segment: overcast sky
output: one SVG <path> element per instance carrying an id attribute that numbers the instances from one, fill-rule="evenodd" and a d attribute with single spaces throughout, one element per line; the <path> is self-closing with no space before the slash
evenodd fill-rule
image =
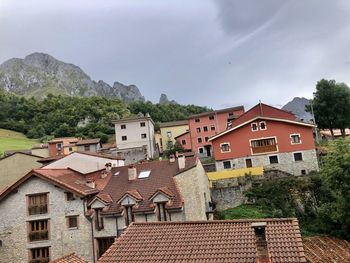
<path id="1" fill-rule="evenodd" d="M 284 104 L 296 96 L 311 97 L 317 81 L 322 78 L 329 78 L 350 84 L 350 0 L 240 0 L 107 0 L 90 1 L 86 0 L 24 0 L 0 0 L 0 63 L 12 57 L 22 58 L 33 52 L 45 52 L 63 61 L 78 65 L 94 80 L 104 80 L 111 85 L 114 81 L 137 85 L 147 100 L 157 102 L 161 93 L 166 93 L 170 99 L 174 99 L 180 103 L 206 105 L 217 109 L 223 107 L 244 104 L 247 108 L 261 101 L 276 106 Z"/>

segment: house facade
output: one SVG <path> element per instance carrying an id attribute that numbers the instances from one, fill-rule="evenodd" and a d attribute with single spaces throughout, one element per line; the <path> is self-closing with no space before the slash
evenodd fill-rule
<path id="1" fill-rule="evenodd" d="M 99 138 L 95 138 L 97 139 L 88 139 L 80 140 L 76 143 L 77 149 L 77 151 L 82 152 L 92 152 L 96 153 L 97 152 L 102 148 L 102 145 Z"/>
<path id="2" fill-rule="evenodd" d="M 115 121 L 114 120 L 117 151 L 117 153 L 121 153 L 127 158 L 131 157 L 136 162 L 140 160 L 153 159 L 156 155 L 155 138 L 154 127 L 154 123 L 150 116 L 147 113 L 146 116 L 140 115 Z M 136 155 L 132 154 L 134 153 L 133 149 L 142 149 L 140 154 L 138 150 Z"/>
<path id="3" fill-rule="evenodd" d="M 210 138 L 213 145 L 217 171 L 228 169 L 236 169 L 262 166 L 266 169 L 277 169 L 295 175 L 303 175 L 318 170 L 318 164 L 313 135 L 314 124 L 297 121 L 295 116 L 291 113 L 260 103 L 235 120 L 231 128 Z"/>
<path id="4" fill-rule="evenodd" d="M 180 120 L 182 121 L 177 121 L 161 123 L 160 126 L 160 131 L 161 137 L 159 141 L 160 151 L 162 152 L 167 149 L 168 141 L 169 143 L 170 140 L 171 144 L 175 144 L 176 140 L 176 137 L 184 133 L 189 131 L 189 129 L 188 120 Z"/>
<path id="5" fill-rule="evenodd" d="M 67 138 L 57 138 L 53 139 L 48 142 L 49 156 L 64 155 L 77 151 L 77 147 L 76 144 L 79 140 L 79 138 L 73 138 L 75 137 L 70 138 L 66 137 Z"/>
<path id="6" fill-rule="evenodd" d="M 193 115 L 190 116 L 189 120 L 189 124 L 191 143 L 192 151 L 198 154 L 199 158 L 212 157 L 213 153 L 212 144 L 209 138 L 227 129 L 231 125 L 232 121 L 245 112 L 243 106 L 237 106 L 239 107 L 234 107 Z"/>
<path id="7" fill-rule="evenodd" d="M 181 134 L 174 138 L 186 151 L 190 151 L 192 150 L 192 146 L 191 141 L 190 131 L 188 131 L 186 132 Z"/>

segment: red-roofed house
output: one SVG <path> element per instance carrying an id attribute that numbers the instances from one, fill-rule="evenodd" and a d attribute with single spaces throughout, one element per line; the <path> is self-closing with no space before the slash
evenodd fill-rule
<path id="1" fill-rule="evenodd" d="M 302 175 L 314 170 L 318 170 L 318 165 L 313 135 L 314 124 L 297 121 L 295 116 L 291 113 L 260 103 L 233 121 L 232 127 L 208 139 L 213 145 L 215 162 L 217 170 L 244 168 L 263 166 L 266 168 L 277 169 L 295 175 Z"/>

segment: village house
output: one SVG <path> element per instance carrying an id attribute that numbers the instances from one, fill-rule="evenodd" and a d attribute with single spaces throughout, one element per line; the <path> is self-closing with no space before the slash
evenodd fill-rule
<path id="1" fill-rule="evenodd" d="M 3 262 L 13 263 L 22 262 L 46 262 L 56 259 L 73 252 L 94 263 L 103 254 L 114 241 L 132 222 L 206 220 L 211 218 L 212 214 L 210 207 L 211 200 L 207 177 L 199 160 L 195 157 L 186 158 L 180 155 L 178 159 L 172 158 L 168 160 L 137 164 L 133 166 L 113 167 L 108 166 L 104 169 L 87 174 L 83 174 L 69 168 L 65 169 L 36 169 L 30 172 L 15 183 L 0 193 L 0 211 L 7 211 L 0 214 L 0 252 Z"/>
<path id="2" fill-rule="evenodd" d="M 237 106 L 239 107 L 234 107 L 208 112 L 192 115 L 189 118 L 189 125 L 191 142 L 190 144 L 193 152 L 197 153 L 200 158 L 211 157 L 213 153 L 212 147 L 212 143 L 209 138 L 227 129 L 237 117 L 244 113 L 244 106 Z"/>
<path id="3" fill-rule="evenodd" d="M 49 156 L 64 155 L 66 155 L 72 152 L 78 151 L 77 150 L 77 146 L 75 145 L 79 140 L 79 138 L 73 138 L 75 137 L 70 138 L 66 137 L 67 138 L 55 138 L 49 141 L 48 144 L 49 152 Z"/>
<path id="4" fill-rule="evenodd" d="M 225 169 L 234 169 L 255 167 L 262 166 L 266 169 L 274 169 L 295 175 L 304 175 L 312 171 L 318 170 L 318 164 L 313 135 L 314 124 L 297 121 L 295 115 L 289 112 L 275 108 L 265 104 L 259 103 L 232 122 L 232 127 L 208 139 L 213 145 L 215 162 L 217 171 Z"/>
<path id="5" fill-rule="evenodd" d="M 174 145 L 176 142 L 176 137 L 184 133 L 189 131 L 189 129 L 188 120 L 183 120 L 179 121 L 165 122 L 160 124 L 160 135 L 159 141 L 156 142 L 158 143 L 160 150 L 160 152 L 167 150 L 167 147 L 170 140 L 171 145 Z"/>
<path id="6" fill-rule="evenodd" d="M 95 138 L 97 139 L 86 139 L 80 140 L 76 143 L 77 149 L 77 151 L 82 152 L 95 152 L 95 153 L 99 151 L 102 147 L 102 145 L 99 138 Z"/>
<path id="7" fill-rule="evenodd" d="M 139 114 L 139 115 L 114 121 L 116 142 L 117 150 L 116 149 L 117 154 L 122 154 L 126 159 L 126 164 L 136 162 L 142 160 L 146 160 L 155 158 L 157 154 L 156 149 L 155 140 L 154 123 L 151 117 L 147 113 L 145 117 L 143 114 Z"/>
<path id="8" fill-rule="evenodd" d="M 175 140 L 182 146 L 184 150 L 188 151 L 192 151 L 191 139 L 190 135 L 190 131 L 187 131 L 175 137 Z"/>
<path id="9" fill-rule="evenodd" d="M 222 262 L 269 263 L 281 262 L 286 263 L 305 263 L 306 260 L 297 218 L 284 218 L 282 219 L 254 219 L 207 221 L 179 222 L 155 222 L 133 223 L 120 238 L 118 238 L 108 251 L 99 259 L 98 263 L 132 262 L 136 263 L 153 262 Z"/>

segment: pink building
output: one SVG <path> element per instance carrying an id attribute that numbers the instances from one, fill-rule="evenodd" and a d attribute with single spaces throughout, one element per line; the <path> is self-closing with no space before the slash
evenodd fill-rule
<path id="1" fill-rule="evenodd" d="M 211 157 L 212 155 L 212 144 L 209 140 L 209 138 L 225 130 L 229 127 L 231 127 L 232 121 L 244 113 L 244 106 L 236 106 L 238 107 L 233 107 L 199 114 L 191 115 L 189 119 L 190 139 L 192 151 L 197 153 L 200 158 Z"/>

